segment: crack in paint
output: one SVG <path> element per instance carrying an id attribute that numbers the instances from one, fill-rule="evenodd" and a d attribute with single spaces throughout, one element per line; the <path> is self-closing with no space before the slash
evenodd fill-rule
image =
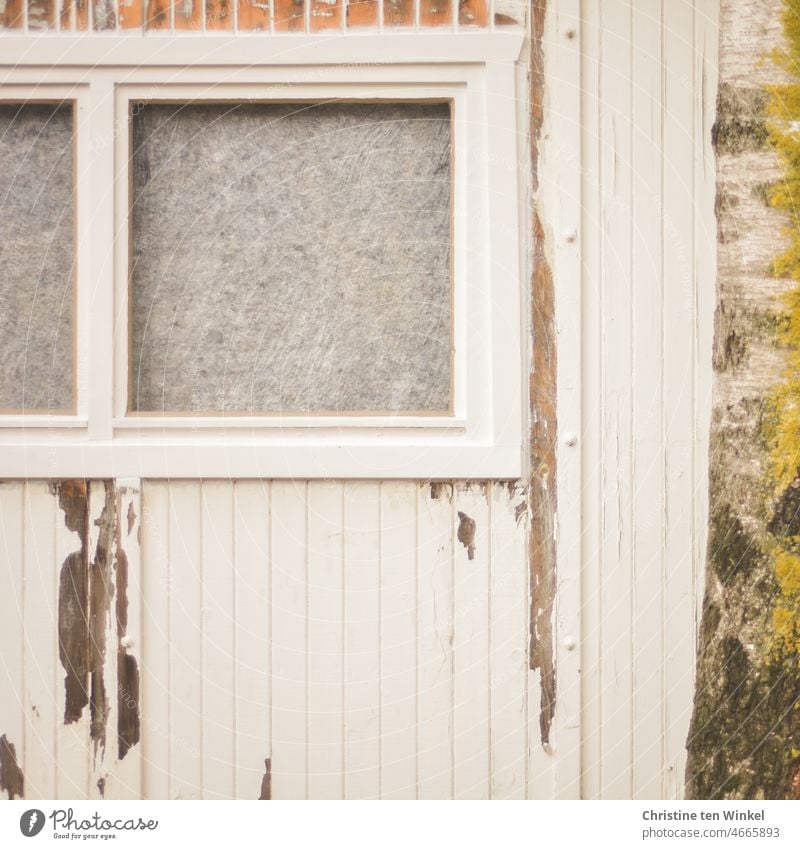
<path id="1" fill-rule="evenodd" d="M 533 343 L 533 361 L 530 376 L 531 452 L 527 499 L 530 509 L 529 564 L 531 588 L 529 662 L 530 670 L 540 672 L 540 738 L 543 746 L 548 746 L 556 699 L 556 678 L 553 641 L 553 617 L 556 581 L 556 551 L 555 532 L 556 500 L 556 466 L 555 443 L 557 428 L 556 403 L 556 345 L 554 279 L 545 252 L 545 231 L 538 213 L 533 214 L 534 269 L 531 284 L 531 319 Z M 531 42 L 531 122 L 532 188 L 535 193 L 538 187 L 538 145 L 544 119 L 544 63 L 543 36 L 547 1 L 533 0 L 531 7 L 532 27 Z"/>
<path id="2" fill-rule="evenodd" d="M 18 798 L 24 798 L 24 776 L 17 760 L 15 745 L 10 742 L 4 733 L 0 738 L 0 792 L 4 791 L 8 793 L 9 801 Z"/>
<path id="3" fill-rule="evenodd" d="M 118 756 L 121 761 L 130 749 L 140 740 L 140 726 L 139 701 L 140 679 L 137 660 L 128 653 L 125 642 L 128 624 L 128 598 L 127 593 L 129 565 L 127 555 L 122 546 L 121 531 L 118 527 L 116 538 L 116 571 L 117 585 L 116 608 L 117 634 L 117 658 L 118 726 L 117 730 L 118 746 Z M 136 516 L 131 499 L 127 514 L 129 536 Z"/>
<path id="4" fill-rule="evenodd" d="M 106 729 L 109 707 L 104 675 L 107 635 L 111 604 L 114 597 L 114 588 L 111 574 L 114 531 L 116 519 L 115 489 L 112 481 L 104 481 L 105 498 L 101 516 L 94 522 L 99 531 L 93 562 L 90 567 L 89 620 L 90 644 L 90 735 L 97 751 L 98 746 L 106 747 Z"/>

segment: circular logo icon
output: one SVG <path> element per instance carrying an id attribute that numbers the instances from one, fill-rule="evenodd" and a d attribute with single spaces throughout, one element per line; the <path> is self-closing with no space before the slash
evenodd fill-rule
<path id="1" fill-rule="evenodd" d="M 20 829 L 22 834 L 28 837 L 32 837 L 38 835 L 43 829 L 45 822 L 45 815 L 40 809 L 31 809 L 24 812 L 20 819 Z"/>

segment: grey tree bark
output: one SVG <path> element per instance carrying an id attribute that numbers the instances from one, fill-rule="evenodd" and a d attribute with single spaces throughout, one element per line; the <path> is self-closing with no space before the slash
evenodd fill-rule
<path id="1" fill-rule="evenodd" d="M 774 487 L 767 475 L 767 445 L 761 429 L 769 392 L 782 375 L 786 356 L 778 341 L 782 294 L 796 284 L 773 274 L 772 262 L 786 247 L 784 214 L 769 207 L 769 186 L 781 177 L 781 163 L 768 143 L 765 110 L 768 100 L 765 84 L 785 81 L 785 74 L 768 55 L 782 43 L 782 0 L 721 0 L 720 84 L 715 139 L 717 162 L 718 268 L 714 355 L 714 384 L 710 471 L 710 531 L 693 718 L 687 745 L 686 795 L 691 798 L 797 798 L 800 794 L 800 709 L 800 683 L 790 667 L 768 661 L 768 647 L 777 588 L 771 547 L 777 505 Z"/>

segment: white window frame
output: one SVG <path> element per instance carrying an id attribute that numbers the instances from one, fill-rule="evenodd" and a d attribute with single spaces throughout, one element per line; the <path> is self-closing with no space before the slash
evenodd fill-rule
<path id="1" fill-rule="evenodd" d="M 523 36 L 518 32 L 469 34 L 355 35 L 342 38 L 299 36 L 285 39 L 260 36 L 212 37 L 0 37 L 0 101 L 75 101 L 77 121 L 76 164 L 76 415 L 0 415 L 0 477 L 86 477 L 517 478 L 523 473 L 523 346 L 520 273 L 520 164 L 524 159 L 524 127 L 519 127 L 515 70 Z M 273 100 L 450 100 L 453 111 L 454 171 L 453 311 L 454 315 L 453 416 L 383 416 L 145 415 L 128 413 L 129 103 L 143 101 L 266 101 Z"/>

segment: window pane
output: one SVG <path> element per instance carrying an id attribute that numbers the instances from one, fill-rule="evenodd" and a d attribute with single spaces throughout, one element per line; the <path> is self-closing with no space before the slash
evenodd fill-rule
<path id="1" fill-rule="evenodd" d="M 0 409 L 6 412 L 26 410 L 69 411 L 73 406 L 73 226 L 73 114 L 72 105 L 32 104 L 0 104 L 0 360 Z"/>
<path id="2" fill-rule="evenodd" d="M 263 412 L 445 412 L 451 409 L 451 186 L 449 105 L 432 103 L 380 104 L 139 104 L 133 111 L 133 157 L 130 409 L 134 411 Z"/>

